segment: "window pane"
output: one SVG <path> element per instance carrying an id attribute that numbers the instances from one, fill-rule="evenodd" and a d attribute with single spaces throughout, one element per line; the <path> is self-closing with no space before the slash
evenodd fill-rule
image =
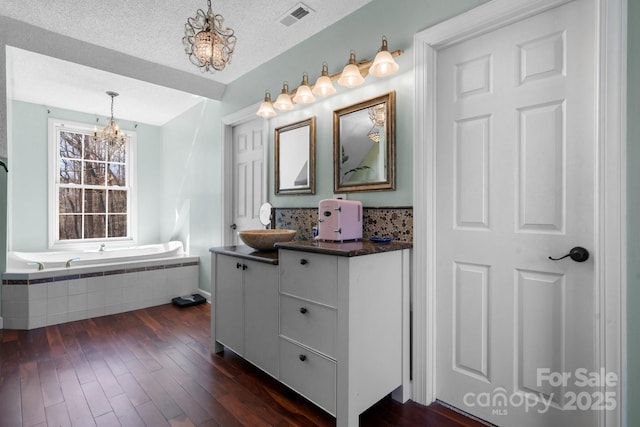
<path id="1" fill-rule="evenodd" d="M 109 161 L 114 162 L 125 163 L 126 159 L 126 143 L 112 143 L 110 149 L 110 156 Z"/>
<path id="2" fill-rule="evenodd" d="M 124 164 L 116 164 L 110 163 L 109 165 L 108 178 L 107 176 L 109 186 L 126 186 L 126 169 Z"/>
<path id="3" fill-rule="evenodd" d="M 59 195 L 59 213 L 82 213 L 82 189 L 72 188 L 60 188 Z"/>
<path id="4" fill-rule="evenodd" d="M 106 161 L 106 145 L 104 141 L 95 141 L 92 136 L 86 135 L 85 138 L 85 152 L 84 159 L 89 160 Z"/>
<path id="5" fill-rule="evenodd" d="M 77 184 L 81 184 L 81 163 L 80 161 L 64 159 L 60 159 L 60 182 L 64 184 L 72 183 Z"/>
<path id="6" fill-rule="evenodd" d="M 106 190 L 102 190 L 86 189 L 85 192 L 85 213 L 106 213 L 106 207 L 105 200 Z"/>
<path id="7" fill-rule="evenodd" d="M 109 233 L 108 237 L 127 237 L 127 215 L 108 215 L 109 227 Z"/>
<path id="8" fill-rule="evenodd" d="M 105 215 L 86 215 L 84 225 L 84 239 L 97 238 L 102 238 L 106 237 L 105 226 Z"/>
<path id="9" fill-rule="evenodd" d="M 60 132 L 60 156 L 68 158 L 80 158 L 82 151 L 82 139 L 83 135 L 81 134 L 69 132 Z"/>
<path id="10" fill-rule="evenodd" d="M 62 240 L 77 239 L 81 239 L 81 224 L 82 216 L 80 215 L 59 215 L 59 239 Z"/>
<path id="11" fill-rule="evenodd" d="M 105 172 L 106 163 L 85 162 L 85 170 L 84 185 L 99 185 L 104 186 L 106 181 Z"/>
<path id="12" fill-rule="evenodd" d="M 109 213 L 127 213 L 127 191 L 113 190 L 109 190 Z"/>

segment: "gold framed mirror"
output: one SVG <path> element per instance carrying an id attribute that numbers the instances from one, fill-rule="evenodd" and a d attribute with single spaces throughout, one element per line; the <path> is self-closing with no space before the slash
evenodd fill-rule
<path id="1" fill-rule="evenodd" d="M 334 146 L 334 192 L 349 192 L 395 190 L 395 90 L 383 95 L 360 102 L 334 111 L 333 118 Z"/>
<path id="2" fill-rule="evenodd" d="M 296 194 L 315 194 L 315 116 L 308 119 L 280 127 L 275 129 L 274 141 L 275 159 L 275 195 Z"/>

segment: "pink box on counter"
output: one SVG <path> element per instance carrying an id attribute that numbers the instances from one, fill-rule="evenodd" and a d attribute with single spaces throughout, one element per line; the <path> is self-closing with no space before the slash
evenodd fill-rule
<path id="1" fill-rule="evenodd" d="M 318 233 L 317 239 L 321 240 L 332 241 L 357 240 L 362 239 L 363 225 L 363 221 L 362 217 L 363 213 L 362 204 L 360 201 L 356 201 L 337 199 L 324 199 L 319 202 Z"/>

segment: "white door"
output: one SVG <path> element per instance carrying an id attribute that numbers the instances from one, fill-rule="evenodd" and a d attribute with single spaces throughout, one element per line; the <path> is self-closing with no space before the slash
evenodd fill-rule
<path id="1" fill-rule="evenodd" d="M 232 129 L 233 150 L 233 188 L 232 192 L 233 220 L 231 227 L 238 230 L 264 228 L 259 220 L 259 209 L 262 204 L 267 201 L 266 188 L 266 165 L 265 161 L 266 151 L 263 126 L 263 119 L 259 118 L 236 126 Z M 233 233 L 233 245 L 238 243 L 237 233 Z"/>
<path id="2" fill-rule="evenodd" d="M 616 403 L 594 391 L 596 332 L 594 257 L 595 155 L 595 17 L 593 0 L 577 0 L 439 51 L 437 64 L 436 219 L 436 397 L 441 400 L 499 426 L 593 426 L 601 409 L 609 408 Z M 592 252 L 587 262 L 576 262 L 569 258 L 554 262 L 548 258 L 562 256 L 578 245 Z"/>

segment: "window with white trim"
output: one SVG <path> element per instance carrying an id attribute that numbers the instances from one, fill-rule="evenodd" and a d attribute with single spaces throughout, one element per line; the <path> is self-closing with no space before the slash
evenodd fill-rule
<path id="1" fill-rule="evenodd" d="M 132 163 L 135 133 L 126 131 L 127 141 L 122 143 L 104 143 L 93 139 L 93 129 L 87 125 L 50 120 L 50 141 L 51 180 L 53 184 L 50 188 L 50 236 L 52 247 L 57 244 L 117 240 L 132 240 L 134 235 L 133 213 L 131 207 L 134 206 L 133 170 Z"/>

